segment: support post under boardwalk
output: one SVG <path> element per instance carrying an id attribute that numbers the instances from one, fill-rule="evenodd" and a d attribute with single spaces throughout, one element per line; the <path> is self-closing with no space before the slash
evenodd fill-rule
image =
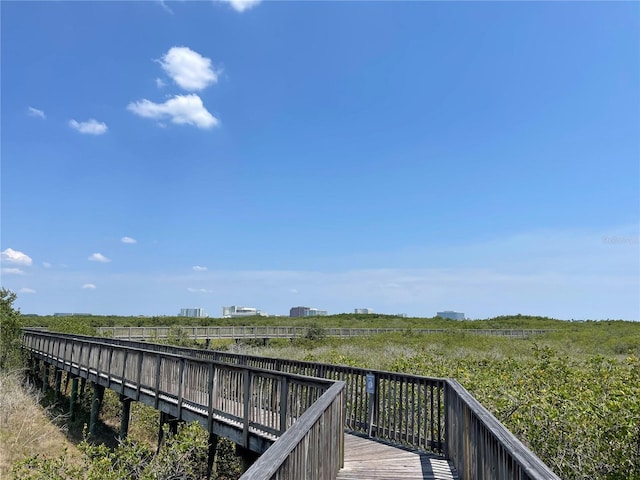
<path id="1" fill-rule="evenodd" d="M 120 440 L 125 440 L 128 434 L 130 416 L 130 412 L 131 404 L 132 399 L 131 399 L 122 395 L 119 397 L 122 404 L 121 424 L 120 427 L 119 436 Z"/>
<path id="2" fill-rule="evenodd" d="M 42 393 L 46 393 L 48 386 L 48 380 L 49 366 L 46 362 L 42 362 L 43 364 L 43 369 L 42 384 L 41 389 Z"/>
<path id="3" fill-rule="evenodd" d="M 77 399 L 78 391 L 78 377 L 73 377 L 71 381 L 71 391 L 70 396 L 69 413 L 71 421 L 75 420 L 75 407 Z"/>
<path id="4" fill-rule="evenodd" d="M 259 454 L 247 448 L 245 448 L 238 444 L 236 444 L 236 455 L 240 457 L 241 460 L 242 470 L 244 472 L 249 469 L 254 462 L 259 458 Z"/>
<path id="5" fill-rule="evenodd" d="M 55 399 L 59 399 L 61 394 L 62 378 L 63 371 L 60 369 L 54 367 L 54 381 Z"/>
<path id="6" fill-rule="evenodd" d="M 219 439 L 219 436 L 211 432 L 209 435 L 208 451 L 207 468 L 207 480 L 211 479 L 212 475 L 216 474 L 216 459 L 217 447 Z"/>
<path id="7" fill-rule="evenodd" d="M 97 424 L 104 396 L 105 387 L 94 383 L 94 391 L 91 410 L 90 419 L 90 435 L 94 436 L 96 432 Z"/>
<path id="8" fill-rule="evenodd" d="M 164 412 L 161 411 L 160 413 L 159 426 L 158 437 L 157 452 L 155 453 L 159 453 L 161 447 L 164 440 L 164 427 L 165 423 L 167 423 L 169 415 Z"/>

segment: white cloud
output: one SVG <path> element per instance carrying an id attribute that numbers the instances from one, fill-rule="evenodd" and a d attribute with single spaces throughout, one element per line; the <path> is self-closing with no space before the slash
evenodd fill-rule
<path id="1" fill-rule="evenodd" d="M 48 269 L 52 267 L 52 264 L 49 262 L 43 262 L 42 265 L 43 267 Z"/>
<path id="2" fill-rule="evenodd" d="M 162 88 L 166 86 L 166 82 L 160 78 L 156 78 L 155 83 L 156 81 L 156 85 L 158 88 Z"/>
<path id="3" fill-rule="evenodd" d="M 209 269 L 205 266 L 196 266 L 198 265 L 194 266 L 191 268 L 195 271 L 206 271 Z"/>
<path id="4" fill-rule="evenodd" d="M 189 91 L 194 91 L 201 90 L 212 84 L 217 82 L 218 74 L 212 67 L 212 63 L 210 59 L 203 56 L 187 47 L 173 47 L 161 58 L 160 63 L 164 71 L 182 88 Z"/>
<path id="5" fill-rule="evenodd" d="M 125 236 L 121 238 L 121 242 L 127 244 L 136 244 L 137 242 L 137 240 L 131 237 Z"/>
<path id="6" fill-rule="evenodd" d="M 27 112 L 28 115 L 34 117 L 45 119 L 46 117 L 45 113 L 42 110 L 29 106 Z"/>
<path id="7" fill-rule="evenodd" d="M 90 261 L 94 261 L 102 263 L 107 263 L 111 261 L 110 259 L 100 253 L 95 253 L 88 257 L 89 262 Z"/>
<path id="8" fill-rule="evenodd" d="M 69 125 L 74 129 L 83 134 L 101 135 L 107 132 L 108 128 L 105 122 L 98 122 L 97 120 L 93 119 L 83 122 L 79 122 L 73 119 L 69 121 Z"/>
<path id="9" fill-rule="evenodd" d="M 145 118 L 149 118 L 157 120 L 170 119 L 172 123 L 179 124 L 189 124 L 204 129 L 213 127 L 219 124 L 219 120 L 214 117 L 205 108 L 200 97 L 194 93 L 187 95 L 177 95 L 161 104 L 158 104 L 145 99 L 135 102 L 130 103 L 126 108 L 135 114 Z"/>
<path id="10" fill-rule="evenodd" d="M 231 5 L 234 10 L 241 13 L 246 10 L 250 9 L 259 4 L 262 0 L 220 0 Z"/>
<path id="11" fill-rule="evenodd" d="M 207 289 L 203 288 L 193 288 L 189 287 L 191 288 L 187 288 L 187 292 L 188 291 L 192 293 L 209 293 L 209 291 Z"/>
<path id="12" fill-rule="evenodd" d="M 19 293 L 35 294 L 36 292 L 36 290 L 29 288 L 24 287 L 26 288 L 21 288 L 19 291 Z"/>
<path id="13" fill-rule="evenodd" d="M 166 4 L 165 0 L 158 0 L 158 1 L 163 9 L 167 12 L 173 15 L 174 13 L 172 9 Z"/>
<path id="14" fill-rule="evenodd" d="M 8 275 L 25 275 L 25 272 L 18 268 L 2 268 L 2 273 Z"/>
<path id="15" fill-rule="evenodd" d="M 95 290 L 97 288 L 95 284 L 89 283 L 83 284 L 81 288 L 84 289 Z"/>
<path id="16" fill-rule="evenodd" d="M 8 248 L 1 252 L 1 257 L 2 261 L 9 263 L 28 266 L 32 265 L 32 259 L 27 255 L 22 252 Z"/>

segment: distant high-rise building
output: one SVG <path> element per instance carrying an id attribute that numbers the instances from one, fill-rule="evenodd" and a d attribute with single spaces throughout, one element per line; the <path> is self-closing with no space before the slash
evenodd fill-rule
<path id="1" fill-rule="evenodd" d="M 466 319 L 464 313 L 460 312 L 450 311 L 444 311 L 440 312 L 437 312 L 437 316 L 443 318 L 451 319 L 456 320 L 462 320 Z"/>
<path id="2" fill-rule="evenodd" d="M 237 306 L 233 305 L 235 306 L 222 307 L 222 314 L 223 318 L 232 318 L 252 316 L 268 316 L 267 313 L 261 311 L 257 309 L 252 307 L 247 307 Z"/>
<path id="3" fill-rule="evenodd" d="M 319 310 L 315 308 L 300 306 L 297 307 L 292 307 L 290 310 L 290 317 L 294 318 L 297 317 L 323 316 L 327 315 L 327 310 Z"/>
<path id="4" fill-rule="evenodd" d="M 182 308 L 180 312 L 179 316 L 183 317 L 198 318 L 203 318 L 207 317 L 206 313 L 205 313 L 204 309 L 200 308 Z"/>
<path id="5" fill-rule="evenodd" d="M 357 314 L 371 314 L 373 313 L 373 309 L 367 308 L 355 308 L 354 313 Z"/>

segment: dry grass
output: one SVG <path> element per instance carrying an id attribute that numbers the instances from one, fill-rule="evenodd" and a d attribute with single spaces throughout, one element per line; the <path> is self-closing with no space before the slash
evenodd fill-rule
<path id="1" fill-rule="evenodd" d="M 58 457 L 66 454 L 71 460 L 80 456 L 74 444 L 68 441 L 63 430 L 56 425 L 58 419 L 52 414 L 52 410 L 41 407 L 39 403 L 39 394 L 33 387 L 24 385 L 21 380 L 21 374 L 14 372 L 0 372 L 0 479 L 8 478 L 11 467 L 14 463 L 36 454 L 52 457 Z"/>

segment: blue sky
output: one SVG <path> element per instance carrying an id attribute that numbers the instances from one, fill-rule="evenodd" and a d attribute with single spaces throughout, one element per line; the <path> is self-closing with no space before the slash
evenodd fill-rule
<path id="1" fill-rule="evenodd" d="M 366 306 L 380 312 L 432 317 L 439 310 L 458 310 L 473 318 L 520 313 L 569 319 L 640 318 L 640 19 L 640 3 L 606 2 L 256 2 L 1 2 L 1 77 L 2 285 L 17 292 L 22 313 L 87 312 L 96 314 L 145 315 L 177 314 L 182 307 L 200 307 L 217 317 L 223 304 L 253 306 L 274 314 L 287 314 L 291 306 L 305 305 L 339 313 Z"/>

